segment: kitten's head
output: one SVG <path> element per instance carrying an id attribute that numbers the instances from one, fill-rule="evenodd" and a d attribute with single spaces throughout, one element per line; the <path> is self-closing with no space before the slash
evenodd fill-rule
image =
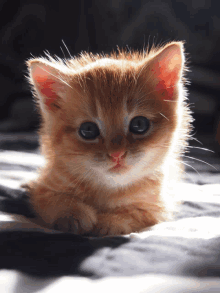
<path id="1" fill-rule="evenodd" d="M 49 160 L 55 160 L 64 164 L 71 174 L 77 174 L 110 187 L 125 186 L 146 176 L 151 176 L 160 169 L 168 152 L 175 152 L 175 141 L 179 140 L 186 132 L 181 127 L 186 128 L 182 120 L 183 115 L 184 101 L 182 85 L 182 76 L 184 65 L 184 59 L 182 43 L 174 42 L 143 56 L 137 53 L 120 53 L 116 55 L 104 56 L 95 56 L 84 54 L 78 58 L 65 61 L 41 58 L 28 61 L 31 83 L 40 106 L 42 118 L 42 127 L 41 131 L 44 151 Z"/>

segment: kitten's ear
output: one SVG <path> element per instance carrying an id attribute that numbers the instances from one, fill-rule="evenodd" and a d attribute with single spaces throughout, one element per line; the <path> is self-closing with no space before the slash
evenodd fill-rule
<path id="1" fill-rule="evenodd" d="M 156 87 L 156 90 L 161 92 L 164 99 L 172 99 L 175 87 L 181 79 L 184 66 L 184 61 L 183 44 L 180 42 L 173 42 L 164 47 L 161 51 L 149 61 L 147 68 L 152 80 Z"/>
<path id="2" fill-rule="evenodd" d="M 30 72 L 29 79 L 30 82 L 33 86 L 41 108 L 43 112 L 48 111 L 55 111 L 61 107 L 62 101 L 64 98 L 66 88 L 68 84 L 64 79 L 64 74 L 60 69 L 58 65 L 52 63 L 43 59 L 33 59 L 28 61 L 27 64 Z"/>

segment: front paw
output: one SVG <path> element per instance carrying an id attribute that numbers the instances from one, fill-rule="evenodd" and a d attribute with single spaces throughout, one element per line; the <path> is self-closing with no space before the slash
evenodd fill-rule
<path id="1" fill-rule="evenodd" d="M 83 207 L 76 209 L 73 211 L 67 212 L 59 216 L 53 223 L 53 228 L 64 232 L 71 232 L 75 234 L 80 235 L 86 234 L 88 233 L 93 229 L 97 222 L 97 219 L 96 214 L 93 209 L 88 206 L 84 205 Z"/>
<path id="2" fill-rule="evenodd" d="M 98 214 L 98 219 L 97 223 L 92 232 L 93 235 L 98 236 L 116 236 L 139 232 L 148 227 L 157 224 L 159 221 L 152 212 L 150 212 L 146 209 L 144 209 L 138 206 L 136 208 L 133 206 L 128 206 L 125 208 L 118 209 L 113 211 L 115 212 L 109 213 Z"/>
<path id="3" fill-rule="evenodd" d="M 88 224 L 84 228 L 84 230 L 81 224 L 81 219 L 75 219 L 73 215 L 69 214 L 71 215 L 66 215 L 57 219 L 52 223 L 51 228 L 57 230 L 64 232 L 68 232 L 76 234 L 82 234 L 88 230 L 91 230 L 92 228 L 92 222 L 88 220 Z"/>
<path id="4" fill-rule="evenodd" d="M 64 232 L 70 232 L 78 235 L 81 234 L 86 234 L 93 229 L 97 222 L 97 218 L 95 210 L 89 206 L 83 203 L 75 203 L 74 205 L 67 207 L 63 208 L 53 207 L 47 208 L 47 210 L 40 214 L 41 217 L 44 222 L 44 226 L 47 226 L 48 228 L 58 230 Z"/>
<path id="5" fill-rule="evenodd" d="M 94 227 L 91 234 L 94 236 L 102 237 L 109 236 L 117 236 L 124 235 L 128 234 L 132 232 L 132 219 L 128 217 L 127 218 L 123 218 L 120 214 L 111 214 L 105 213 L 107 214 L 99 214 L 98 217 L 98 221 L 96 225 Z"/>

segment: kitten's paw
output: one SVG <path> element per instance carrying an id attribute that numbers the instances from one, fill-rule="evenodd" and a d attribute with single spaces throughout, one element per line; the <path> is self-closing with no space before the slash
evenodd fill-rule
<path id="1" fill-rule="evenodd" d="M 81 204 L 77 203 L 71 210 L 69 209 L 60 213 L 54 217 L 50 224 L 51 224 L 51 228 L 54 229 L 64 232 L 71 232 L 75 234 L 85 234 L 90 232 L 93 228 L 97 221 L 97 217 L 95 211 L 90 207 L 89 206 L 82 203 Z"/>
<path id="2" fill-rule="evenodd" d="M 160 221 L 154 215 L 146 210 L 132 206 L 122 209 L 118 209 L 113 212 L 115 213 L 109 213 L 99 214 L 97 223 L 94 227 L 93 232 L 92 230 L 93 235 L 98 236 L 113 236 L 126 235 L 132 233 L 139 232 L 146 228 L 155 225 Z"/>
<path id="3" fill-rule="evenodd" d="M 115 236 L 124 235 L 128 234 L 132 232 L 132 221 L 130 218 L 126 219 L 124 219 L 118 215 L 116 214 L 108 214 L 104 215 L 99 215 L 97 224 L 94 228 L 92 232 L 93 235 L 102 237 L 107 236 Z"/>
<path id="4" fill-rule="evenodd" d="M 64 217 L 60 218 L 59 218 L 53 223 L 52 228 L 56 230 L 58 230 L 64 232 L 71 232 L 75 234 L 80 234 L 80 224 L 78 220 L 73 218 L 73 216 L 71 215 L 67 216 Z"/>

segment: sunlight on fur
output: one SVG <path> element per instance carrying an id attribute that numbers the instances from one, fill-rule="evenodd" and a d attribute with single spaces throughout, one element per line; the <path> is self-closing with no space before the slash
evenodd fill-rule
<path id="1" fill-rule="evenodd" d="M 38 178 L 28 183 L 27 188 L 32 206 L 43 225 L 47 227 L 77 234 L 98 236 L 119 235 L 142 231 L 146 228 L 171 218 L 174 207 L 174 186 L 181 177 L 182 167 L 181 156 L 186 148 L 191 126 L 191 116 L 186 101 L 185 81 L 184 77 L 185 63 L 183 44 L 179 42 L 172 42 L 162 47 L 153 49 L 149 52 L 127 52 L 122 50 L 105 56 L 83 53 L 78 57 L 63 60 L 51 57 L 30 59 L 27 63 L 29 70 L 29 79 L 42 119 L 39 133 L 41 138 L 41 149 L 46 161 L 45 166 L 39 170 Z"/>

